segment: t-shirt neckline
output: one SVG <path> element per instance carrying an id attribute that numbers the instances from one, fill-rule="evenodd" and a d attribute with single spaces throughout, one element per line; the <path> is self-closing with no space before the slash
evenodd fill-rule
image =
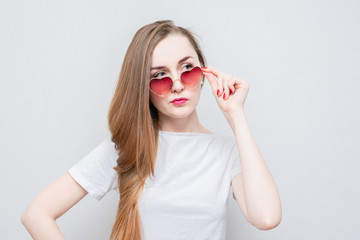
<path id="1" fill-rule="evenodd" d="M 167 131 L 159 130 L 159 133 L 162 134 L 170 135 L 185 136 L 214 136 L 214 134 L 203 133 L 197 132 L 171 132 Z"/>

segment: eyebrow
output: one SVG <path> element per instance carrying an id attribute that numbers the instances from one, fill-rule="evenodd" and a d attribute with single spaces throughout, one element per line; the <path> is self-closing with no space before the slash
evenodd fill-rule
<path id="1" fill-rule="evenodd" d="M 185 57 L 179 60 L 178 64 L 180 64 L 180 63 L 185 61 L 190 58 L 194 58 L 191 56 L 185 56 Z M 157 67 L 152 67 L 151 70 L 159 69 L 163 69 L 167 67 L 165 66 L 155 66 Z"/>

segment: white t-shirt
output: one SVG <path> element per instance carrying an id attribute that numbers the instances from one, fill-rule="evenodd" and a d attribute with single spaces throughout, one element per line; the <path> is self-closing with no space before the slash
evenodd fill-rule
<path id="1" fill-rule="evenodd" d="M 203 133 L 173 132 L 159 131 L 159 150 L 156 161 L 154 176 L 146 179 L 143 191 L 138 203 L 144 232 L 144 240 L 178 240 L 182 239 L 213 240 L 225 240 L 226 233 L 228 197 L 231 187 L 231 179 L 241 171 L 240 161 L 235 136 L 221 136 Z M 103 198 L 105 194 L 111 190 L 116 190 L 118 193 L 117 175 L 114 169 L 118 155 L 113 142 L 108 137 L 69 170 L 70 175 L 93 197 L 99 200 Z M 232 190 L 232 197 L 235 198 Z"/>

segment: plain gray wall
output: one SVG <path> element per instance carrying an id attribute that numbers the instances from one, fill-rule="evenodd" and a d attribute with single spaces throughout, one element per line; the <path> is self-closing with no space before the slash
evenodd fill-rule
<path id="1" fill-rule="evenodd" d="M 228 239 L 293 239 L 356 239 L 360 233 L 358 225 L 359 209 L 360 99 L 360 26 L 359 1 L 300 0 L 296 1 L 106 1 L 4 1 L 0 1 L 0 112 L 1 190 L 0 239 L 31 239 L 20 221 L 20 216 L 32 199 L 48 185 L 58 178 L 96 146 L 107 136 L 107 112 L 125 52 L 135 32 L 144 25 L 158 20 L 171 19 L 178 25 L 191 28 L 201 37 L 200 42 L 210 66 L 247 80 L 251 85 L 245 104 L 245 112 L 254 138 L 279 188 L 283 209 L 282 223 L 272 231 L 260 231 L 245 221 L 236 202 L 231 198 L 229 208 Z M 114 219 L 118 200 L 116 192 L 111 192 L 100 201 L 87 196 L 57 221 L 61 230 L 68 239 L 107 239 Z M 210 85 L 206 81 L 198 108 L 200 120 L 209 129 L 217 134 L 232 135 L 231 130 L 211 94 Z"/>

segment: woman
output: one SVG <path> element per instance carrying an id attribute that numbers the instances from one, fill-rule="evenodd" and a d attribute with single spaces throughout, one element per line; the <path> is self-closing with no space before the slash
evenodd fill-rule
<path id="1" fill-rule="evenodd" d="M 53 183 L 34 199 L 22 216 L 23 223 L 34 239 L 65 239 L 54 221 L 88 194 L 100 200 L 111 189 L 117 189 L 120 197 L 118 208 L 110 239 L 225 239 L 226 229 L 226 213 L 229 190 L 233 188 L 233 195 L 247 221 L 259 229 L 272 229 L 281 222 L 281 205 L 278 191 L 270 173 L 250 132 L 244 112 L 244 103 L 250 86 L 247 82 L 211 67 L 205 67 L 206 62 L 193 33 L 187 29 L 176 26 L 169 19 L 146 25 L 137 31 L 126 53 L 117 86 L 109 109 L 108 120 L 112 139 L 106 139 L 78 163 L 71 168 L 68 173 Z M 200 124 L 196 110 L 205 77 L 209 80 L 213 94 L 233 131 L 235 136 L 216 136 Z"/>

